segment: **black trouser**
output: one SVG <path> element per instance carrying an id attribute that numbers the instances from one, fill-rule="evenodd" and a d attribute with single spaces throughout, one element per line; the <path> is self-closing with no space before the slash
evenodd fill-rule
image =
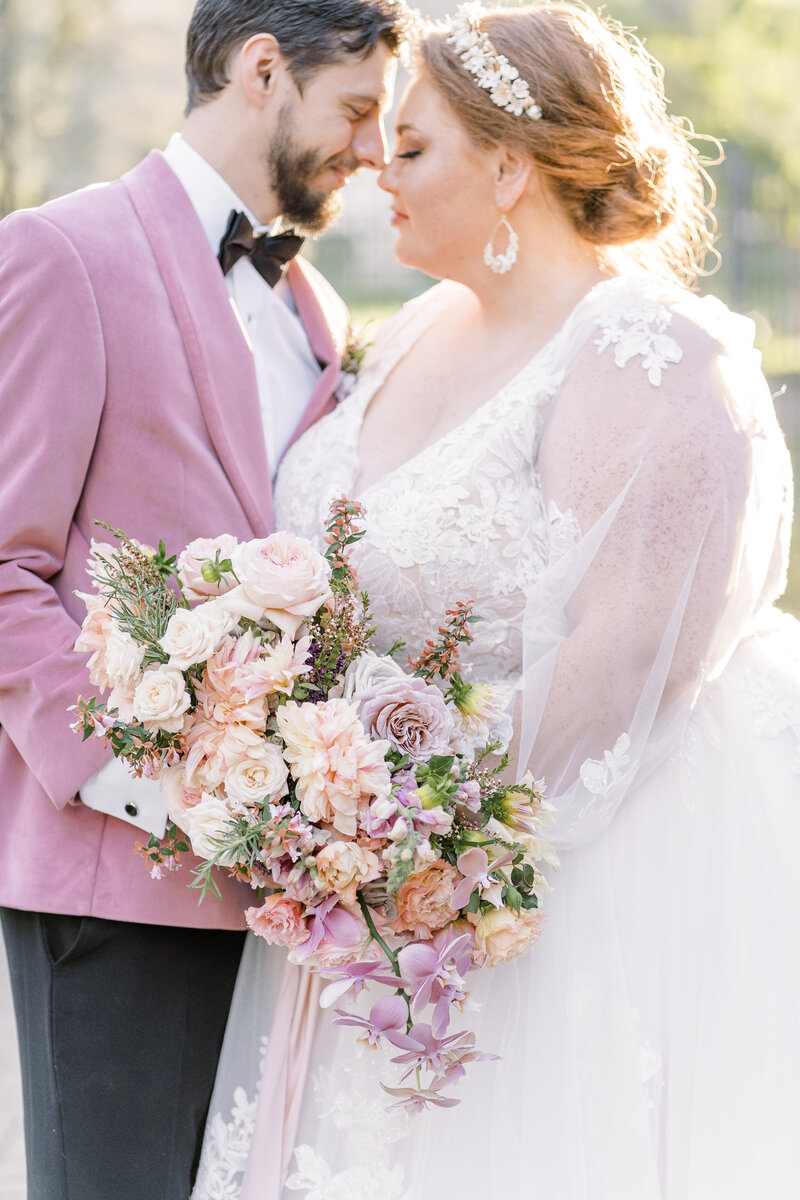
<path id="1" fill-rule="evenodd" d="M 203 1131 L 244 935 L 225 931 L 193 930 L 0 909 L 13 990 L 21 1053 L 29 1200 L 187 1200 L 195 1175 Z"/>

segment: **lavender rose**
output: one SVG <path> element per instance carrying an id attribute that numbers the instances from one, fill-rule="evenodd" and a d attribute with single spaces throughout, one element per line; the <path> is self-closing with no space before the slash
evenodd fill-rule
<path id="1" fill-rule="evenodd" d="M 366 729 L 379 738 L 388 740 L 392 746 L 415 762 L 427 761 L 434 755 L 452 753 L 452 741 L 454 734 L 454 723 L 441 691 L 435 685 L 426 683 L 423 679 L 405 676 L 401 679 L 392 679 L 363 693 L 360 698 L 359 716 Z"/>

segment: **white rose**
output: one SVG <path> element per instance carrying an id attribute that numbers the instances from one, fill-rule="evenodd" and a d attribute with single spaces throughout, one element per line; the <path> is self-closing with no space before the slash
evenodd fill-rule
<path id="1" fill-rule="evenodd" d="M 307 539 L 280 531 L 265 539 L 257 539 L 238 545 L 233 556 L 233 565 L 245 599 L 261 607 L 262 615 L 291 637 L 295 637 L 303 619 L 313 615 L 330 596 L 330 567 L 326 560 Z"/>
<path id="2" fill-rule="evenodd" d="M 172 733 L 178 732 L 183 724 L 183 717 L 192 703 L 182 673 L 174 666 L 161 666 L 146 671 L 134 693 L 133 716 L 148 729 L 154 731 L 161 730 Z"/>
<path id="3" fill-rule="evenodd" d="M 193 610 L 179 609 L 170 617 L 165 634 L 160 640 L 160 645 L 170 657 L 169 665 L 183 671 L 196 664 L 204 662 L 214 653 L 226 631 L 224 621 L 217 616 L 212 608 L 209 613 L 210 604 L 204 604 Z"/>
<path id="4" fill-rule="evenodd" d="M 140 672 L 144 649 L 131 635 L 120 629 L 117 623 L 113 621 L 109 630 L 106 644 L 105 659 L 106 674 L 113 686 L 128 689 L 134 684 Z"/>
<path id="5" fill-rule="evenodd" d="M 255 804 L 268 799 L 273 800 L 286 794 L 287 789 L 288 767 L 279 749 L 271 743 L 262 742 L 257 752 L 249 754 L 247 758 L 233 766 L 226 774 L 224 782 L 225 790 L 229 800 L 245 804 Z"/>
<path id="6" fill-rule="evenodd" d="M 185 810 L 182 822 L 182 827 L 189 838 L 195 855 L 206 860 L 212 859 L 220 848 L 214 843 L 225 834 L 232 819 L 232 815 L 223 801 L 210 794 L 204 794 L 199 804 Z M 224 860 L 229 866 L 232 858 L 226 855 Z"/>
<path id="7" fill-rule="evenodd" d="M 343 698 L 351 701 L 368 690 L 405 674 L 402 668 L 390 657 L 377 655 L 370 651 L 365 651 L 349 665 L 344 674 L 342 692 Z"/>

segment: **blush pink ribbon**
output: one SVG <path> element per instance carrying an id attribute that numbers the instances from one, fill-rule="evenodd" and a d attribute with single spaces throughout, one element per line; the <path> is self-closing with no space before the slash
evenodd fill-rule
<path id="1" fill-rule="evenodd" d="M 242 1185 L 241 1200 L 279 1200 L 295 1144 L 314 1035 L 320 1012 L 319 999 L 323 981 L 307 969 L 286 963 L 262 1070 L 261 1083 L 250 1154 Z"/>

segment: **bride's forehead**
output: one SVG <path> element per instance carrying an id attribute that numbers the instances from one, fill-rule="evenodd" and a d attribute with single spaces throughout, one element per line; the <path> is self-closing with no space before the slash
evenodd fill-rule
<path id="1" fill-rule="evenodd" d="M 449 106 L 432 82 L 421 73 L 412 77 L 399 102 L 395 124 L 397 131 L 410 124 L 419 129 L 445 129 L 451 127 L 456 128 L 458 123 Z"/>

